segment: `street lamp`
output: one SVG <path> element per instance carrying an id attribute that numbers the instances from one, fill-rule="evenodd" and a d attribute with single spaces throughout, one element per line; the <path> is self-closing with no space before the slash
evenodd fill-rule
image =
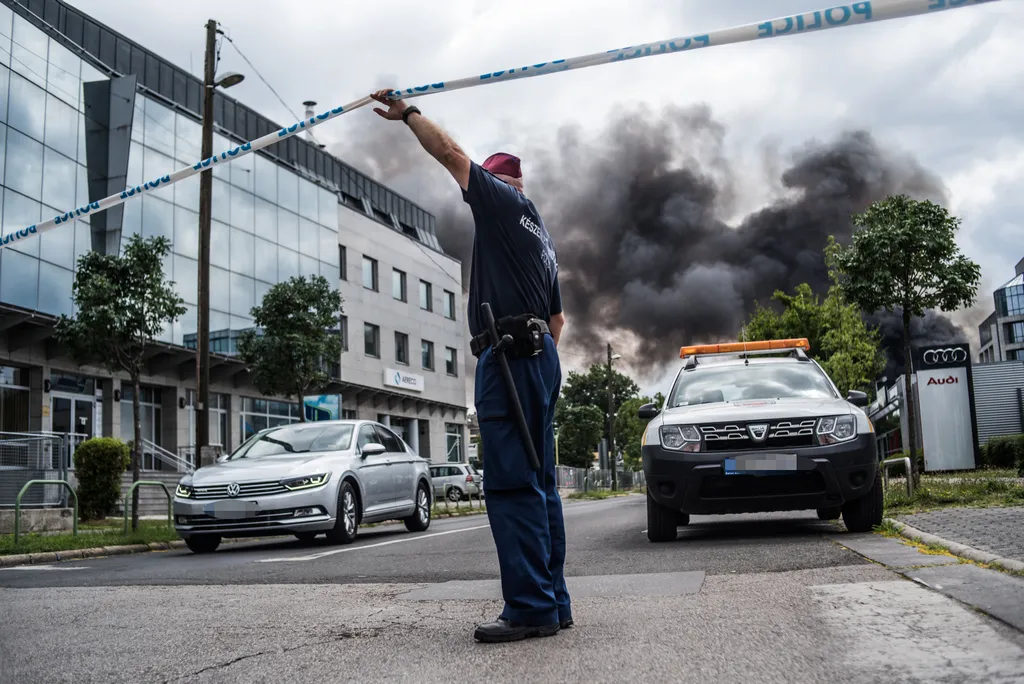
<path id="1" fill-rule="evenodd" d="M 608 410 L 608 436 L 609 458 L 611 469 L 611 483 L 612 491 L 617 491 L 617 459 L 614 442 L 614 415 L 612 381 L 612 362 L 622 358 L 619 354 L 612 355 L 611 344 L 608 342 L 607 349 L 608 360 L 607 363 L 607 388 Z"/>
<path id="2" fill-rule="evenodd" d="M 209 446 L 209 336 L 209 295 L 210 250 L 212 209 L 212 166 L 201 172 L 200 178 L 199 239 L 197 353 L 196 367 L 197 377 L 197 399 L 194 409 L 197 419 L 195 452 L 196 468 L 203 466 L 203 453 Z M 214 92 L 217 87 L 229 88 L 243 81 L 245 76 L 236 72 L 225 73 L 218 79 L 215 75 L 217 65 L 216 38 L 220 32 L 216 20 L 210 19 L 206 26 L 201 156 L 205 160 L 213 157 L 213 112 Z"/>

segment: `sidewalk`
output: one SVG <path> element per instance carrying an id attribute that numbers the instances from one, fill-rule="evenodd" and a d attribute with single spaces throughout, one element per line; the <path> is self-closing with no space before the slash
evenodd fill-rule
<path id="1" fill-rule="evenodd" d="M 1000 557 L 1024 563 L 1024 507 L 992 507 L 988 508 L 953 508 L 909 515 L 901 515 L 894 519 L 920 531 Z"/>

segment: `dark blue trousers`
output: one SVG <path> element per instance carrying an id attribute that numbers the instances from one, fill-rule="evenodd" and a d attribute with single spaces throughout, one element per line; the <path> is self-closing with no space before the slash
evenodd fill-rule
<path id="1" fill-rule="evenodd" d="M 504 608 L 500 617 L 528 625 L 549 625 L 571 618 L 571 605 L 564 577 L 566 542 L 561 502 L 556 485 L 553 424 L 555 404 L 560 390 L 561 370 L 556 348 L 551 337 L 546 335 L 544 352 L 536 357 L 509 360 L 509 365 L 542 468 L 539 474 L 530 468 L 499 365 L 488 348 L 480 358 L 476 369 L 475 402 L 482 440 L 484 480 L 487 512 L 499 560 Z"/>

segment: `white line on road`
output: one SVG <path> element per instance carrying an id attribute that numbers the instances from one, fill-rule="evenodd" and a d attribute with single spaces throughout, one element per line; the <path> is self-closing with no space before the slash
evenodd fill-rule
<path id="1" fill-rule="evenodd" d="M 314 560 L 336 554 L 360 550 L 380 547 L 395 544 L 414 541 L 458 533 L 488 528 L 489 524 L 459 529 L 413 537 L 409 537 L 361 546 L 348 547 L 309 555 L 286 558 L 282 558 L 262 559 L 254 562 L 264 563 L 285 562 L 301 562 Z"/>
<path id="2" fill-rule="evenodd" d="M 51 565 L 22 565 L 10 567 L 0 568 L 0 570 L 49 570 L 58 571 L 77 570 L 86 569 L 83 567 L 63 567 Z"/>

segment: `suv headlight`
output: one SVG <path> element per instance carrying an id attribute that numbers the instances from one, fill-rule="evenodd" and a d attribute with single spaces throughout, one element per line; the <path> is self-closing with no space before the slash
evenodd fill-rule
<path id="1" fill-rule="evenodd" d="M 329 480 L 331 473 L 327 472 L 303 477 L 291 478 L 283 480 L 280 483 L 289 490 L 299 490 L 319 487 L 325 485 Z"/>
<path id="2" fill-rule="evenodd" d="M 818 443 L 822 445 L 834 444 L 851 440 L 857 436 L 856 418 L 852 415 L 844 415 L 842 416 L 830 416 L 819 419 L 816 430 Z"/>
<path id="3" fill-rule="evenodd" d="M 699 452 L 701 448 L 701 437 L 696 427 L 692 425 L 666 425 L 661 427 L 661 442 L 664 447 L 671 450 L 690 452 Z"/>
<path id="4" fill-rule="evenodd" d="M 176 491 L 176 496 L 183 498 L 191 498 L 193 493 L 193 487 L 190 485 L 178 484 Z"/>

